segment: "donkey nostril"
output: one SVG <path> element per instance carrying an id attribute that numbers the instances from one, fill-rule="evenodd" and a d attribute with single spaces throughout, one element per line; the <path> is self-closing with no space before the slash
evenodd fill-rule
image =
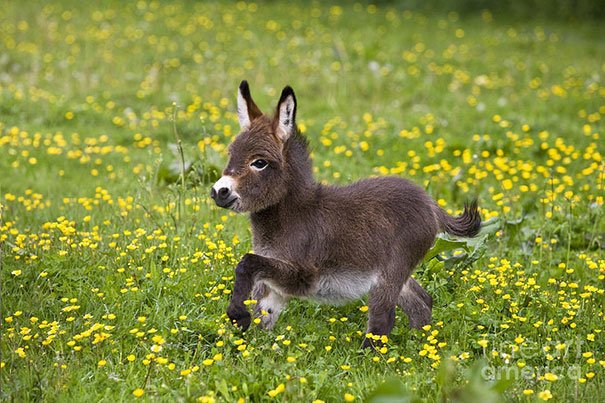
<path id="1" fill-rule="evenodd" d="M 224 198 L 229 195 L 230 191 L 228 188 L 224 187 L 220 189 L 219 188 L 218 195 L 220 198 Z"/>
<path id="2" fill-rule="evenodd" d="M 215 189 L 213 188 L 212 187 L 210 194 L 210 195 L 212 199 L 216 199 L 217 195 L 217 193 Z"/>

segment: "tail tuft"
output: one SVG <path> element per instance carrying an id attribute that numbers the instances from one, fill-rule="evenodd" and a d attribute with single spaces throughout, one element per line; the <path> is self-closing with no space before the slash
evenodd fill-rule
<path id="1" fill-rule="evenodd" d="M 453 217 L 447 214 L 444 210 L 440 209 L 438 211 L 438 215 L 442 230 L 452 235 L 464 237 L 473 237 L 477 235 L 481 227 L 481 217 L 479 212 L 477 199 L 474 199 L 470 204 L 466 202 L 463 213 L 459 216 Z"/>

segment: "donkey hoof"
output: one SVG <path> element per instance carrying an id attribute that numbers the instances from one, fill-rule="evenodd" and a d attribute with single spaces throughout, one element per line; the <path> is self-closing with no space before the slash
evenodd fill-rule
<path id="1" fill-rule="evenodd" d="M 227 310 L 227 314 L 230 320 L 244 332 L 248 329 L 251 323 L 251 316 L 249 312 L 243 307 L 239 307 L 229 306 Z"/>
<path id="2" fill-rule="evenodd" d="M 385 344 L 380 340 L 375 340 L 372 338 L 366 338 L 363 343 L 362 346 L 363 349 L 368 349 L 375 350 L 381 347 Z"/>

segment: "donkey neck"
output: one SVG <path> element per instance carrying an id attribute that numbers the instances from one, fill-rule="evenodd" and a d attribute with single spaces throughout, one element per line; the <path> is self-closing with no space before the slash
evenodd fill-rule
<path id="1" fill-rule="evenodd" d="M 279 202 L 263 210 L 256 212 L 250 214 L 250 218 L 252 229 L 254 251 L 263 255 L 276 257 L 283 256 L 284 248 L 288 249 L 289 244 L 285 239 L 292 239 L 292 237 L 297 231 L 292 232 L 292 228 L 304 228 L 304 222 L 308 221 L 317 209 L 317 204 L 318 191 L 321 186 L 313 181 L 313 185 L 298 189 L 290 189 L 283 199 Z"/>

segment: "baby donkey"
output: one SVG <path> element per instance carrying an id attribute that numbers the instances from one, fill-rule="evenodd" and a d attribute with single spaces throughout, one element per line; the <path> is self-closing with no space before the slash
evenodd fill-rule
<path id="1" fill-rule="evenodd" d="M 289 298 L 302 298 L 336 304 L 360 298 L 369 292 L 369 316 L 367 332 L 376 335 L 389 335 L 394 325 L 397 304 L 408 315 L 411 327 L 419 328 L 431 322 L 432 298 L 410 275 L 431 247 L 438 232 L 443 231 L 459 236 L 472 237 L 478 233 L 481 221 L 476 202 L 466 206 L 461 216 L 451 217 L 420 187 L 402 178 L 386 177 L 367 179 L 344 187 L 326 186 L 315 182 L 306 138 L 298 131 L 295 120 L 297 104 L 293 89 L 287 85 L 283 90 L 273 117 L 263 114 L 252 99 L 247 81 L 240 83 L 237 101 L 237 111 L 241 131 L 229 147 L 230 158 L 222 177 L 212 187 L 211 196 L 218 206 L 238 212 L 249 212 L 252 226 L 254 253 L 245 254 L 235 269 L 235 283 L 231 301 L 227 311 L 228 317 L 244 330 L 250 326 L 251 316 L 243 302 L 251 297 L 257 301 L 255 312 L 264 328 L 272 328 Z M 373 346 L 374 341 L 368 336 L 364 341 L 364 347 Z"/>

